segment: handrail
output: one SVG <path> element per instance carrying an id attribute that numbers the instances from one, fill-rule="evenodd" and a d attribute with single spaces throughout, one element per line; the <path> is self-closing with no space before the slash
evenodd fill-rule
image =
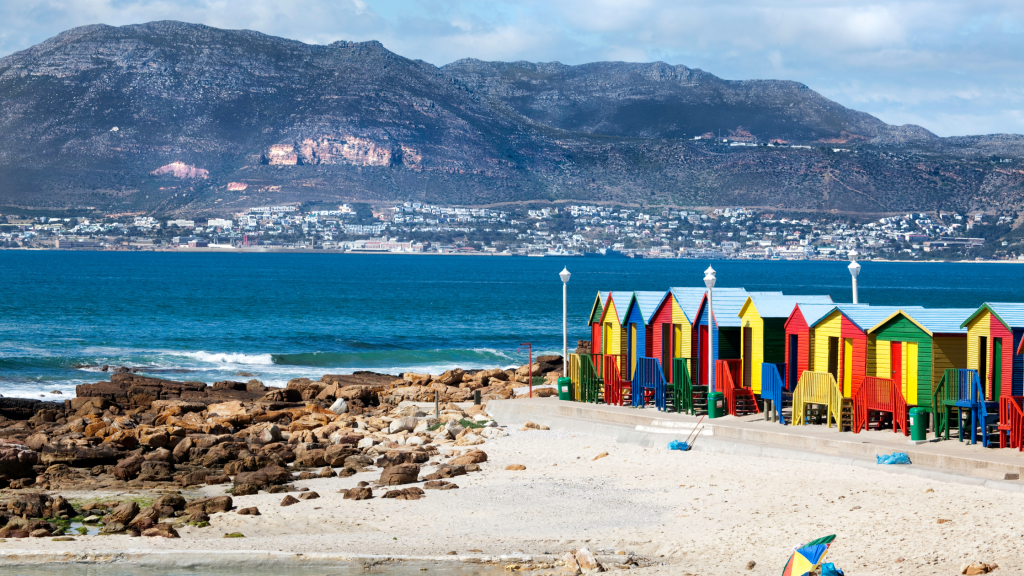
<path id="1" fill-rule="evenodd" d="M 890 379 L 867 376 L 853 397 L 854 409 L 854 421 L 853 430 L 856 434 L 862 429 L 867 429 L 868 411 L 879 411 L 890 412 L 893 416 L 893 433 L 899 428 L 905 435 L 909 434 L 907 423 L 907 405 L 901 389 Z"/>
<path id="2" fill-rule="evenodd" d="M 687 358 L 673 358 L 672 385 L 672 390 L 674 394 L 673 402 L 676 412 L 684 412 L 693 414 L 694 410 L 693 403 L 693 397 L 692 380 L 687 365 Z M 659 408 L 667 411 L 667 398 L 662 398 L 663 405 Z"/>
<path id="3" fill-rule="evenodd" d="M 601 381 L 599 373 L 592 360 L 593 355 L 584 354 L 580 356 L 580 387 L 579 400 L 586 402 L 595 403 L 599 400 Z"/>
<path id="4" fill-rule="evenodd" d="M 580 354 L 574 353 L 570 353 L 567 360 L 568 372 L 568 376 L 571 382 L 571 388 L 570 392 L 573 400 L 579 400 L 579 392 L 581 385 L 581 373 L 582 371 Z"/>
<path id="5" fill-rule="evenodd" d="M 664 371 L 658 358 L 637 357 L 632 386 L 632 394 L 631 403 L 633 407 L 642 407 L 646 405 L 646 389 L 650 389 L 654 400 L 657 406 L 657 390 L 661 388 L 663 396 L 667 383 L 664 378 Z"/>
<path id="6" fill-rule="evenodd" d="M 843 397 L 833 375 L 827 372 L 817 372 L 805 371 L 801 376 L 794 392 L 793 401 L 793 412 L 792 419 L 794 425 L 802 425 L 806 424 L 804 415 L 807 404 L 821 404 L 826 406 L 826 423 L 830 428 L 833 420 L 839 425 L 841 404 Z"/>
<path id="7" fill-rule="evenodd" d="M 717 360 L 715 368 L 715 390 L 723 393 L 727 403 L 727 412 L 736 416 L 736 403 L 737 397 L 745 390 L 749 395 L 749 390 L 741 385 L 742 363 L 742 359 L 730 359 L 726 360 Z M 755 412 L 759 414 L 760 410 L 756 401 L 753 402 Z"/>
<path id="8" fill-rule="evenodd" d="M 1000 430 L 1000 443 L 1001 447 L 1005 447 L 1003 431 L 1006 432 L 1009 438 L 1009 447 L 1024 451 L 1024 417 L 1024 397 L 1018 396 L 1002 396 L 1000 399 L 999 414 L 999 420 L 1002 425 Z M 1005 426 L 1005 430 L 1002 427 Z"/>
<path id="9" fill-rule="evenodd" d="M 604 355 L 604 398 L 606 404 L 615 405 L 622 405 L 623 401 L 623 389 L 629 386 L 630 382 L 622 380 L 617 361 L 619 356 L 611 355 Z"/>
<path id="10" fill-rule="evenodd" d="M 772 402 L 772 409 L 776 412 L 779 422 L 784 425 L 786 424 L 782 410 L 783 406 L 783 392 L 785 389 L 785 381 L 782 374 L 785 374 L 786 363 L 768 363 L 766 362 L 761 365 L 762 372 L 761 379 L 761 397 Z"/>

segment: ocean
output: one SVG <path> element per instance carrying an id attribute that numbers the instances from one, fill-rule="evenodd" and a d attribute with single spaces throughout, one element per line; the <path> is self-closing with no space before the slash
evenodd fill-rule
<path id="1" fill-rule="evenodd" d="M 102 365 L 142 367 L 142 373 L 175 380 L 205 381 L 258 379 L 268 385 L 282 386 L 290 379 L 367 370 L 392 374 L 521 365 L 526 362 L 525 342 L 532 344 L 533 354 L 561 353 L 561 283 L 558 274 L 565 265 L 573 275 L 568 285 L 569 343 L 589 336 L 586 321 L 597 290 L 663 290 L 670 286 L 700 286 L 708 261 L 610 258 L 362 255 L 345 254 L 88 252 L 0 250 L 0 392 L 3 396 L 62 398 L 73 396 L 75 385 L 108 379 L 99 369 Z M 972 308 L 985 301 L 1024 301 L 1024 267 L 1011 264 L 897 263 L 864 262 L 859 281 L 861 303 Z M 782 291 L 791 294 L 829 294 L 837 302 L 850 301 L 850 278 L 845 262 L 714 261 L 719 286 Z"/>

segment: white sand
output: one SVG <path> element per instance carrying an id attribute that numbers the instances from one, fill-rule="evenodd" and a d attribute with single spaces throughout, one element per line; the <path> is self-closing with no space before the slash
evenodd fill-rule
<path id="1" fill-rule="evenodd" d="M 846 466 L 642 448 L 585 435 L 546 431 L 521 432 L 510 427 L 510 436 L 480 446 L 490 455 L 481 472 L 453 479 L 461 489 L 446 491 L 429 490 L 421 501 L 384 500 L 345 501 L 337 490 L 376 479 L 379 473 L 295 482 L 318 492 L 322 498 L 280 508 L 282 494 L 235 497 L 235 507 L 258 506 L 263 516 L 241 516 L 233 512 L 214 515 L 210 528 L 183 527 L 180 540 L 118 536 L 79 537 L 75 542 L 53 542 L 48 539 L 10 540 L 0 545 L 0 550 L 106 550 L 123 549 L 246 550 L 436 556 L 451 552 L 496 555 L 521 551 L 531 555 L 558 554 L 585 544 L 592 550 L 626 550 L 670 565 L 640 570 L 646 575 L 778 574 L 794 545 L 832 532 L 838 535 L 828 558 L 852 576 L 892 574 L 951 575 L 970 559 L 999 563 L 999 574 L 1024 574 L 1024 495 Z M 244 532 L 246 539 L 221 539 L 224 532 Z M 223 495 L 223 485 L 203 488 L 208 495 Z M 504 471 L 508 464 L 525 464 L 525 472 Z M 743 570 L 749 559 L 758 563 L 753 571 Z M 605 450 L 611 455 L 592 462 L 592 458 Z"/>

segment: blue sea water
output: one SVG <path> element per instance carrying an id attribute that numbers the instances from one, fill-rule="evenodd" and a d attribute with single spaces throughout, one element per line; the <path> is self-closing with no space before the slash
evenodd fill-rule
<path id="1" fill-rule="evenodd" d="M 367 370 L 396 374 L 407 371 L 436 373 L 452 367 L 479 368 L 525 364 L 525 353 L 518 353 L 519 344 L 531 342 L 535 353 L 561 352 L 561 284 L 557 273 L 566 265 L 572 274 L 569 286 L 569 342 L 589 337 L 586 320 L 597 290 L 663 290 L 670 286 L 700 286 L 707 261 L 606 258 L 543 258 L 321 254 L 215 254 L 30 251 L 0 251 L 0 394 L 8 396 L 68 398 L 76 385 L 108 378 L 96 366 L 143 366 L 147 372 L 164 378 L 212 382 L 225 379 L 246 380 L 239 372 L 249 372 L 268 385 L 283 385 L 288 379 Z M 861 302 L 939 307 L 974 307 L 985 301 L 1024 301 L 1024 267 L 1012 264 L 882 263 L 864 262 L 860 280 Z M 719 285 L 800 294 L 829 294 L 837 302 L 850 300 L 850 278 L 844 262 L 715 261 Z"/>

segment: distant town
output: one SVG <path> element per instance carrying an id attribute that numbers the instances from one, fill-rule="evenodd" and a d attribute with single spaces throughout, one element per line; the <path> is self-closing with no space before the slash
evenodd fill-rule
<path id="1" fill-rule="evenodd" d="M 0 248 L 13 249 L 252 251 L 312 250 L 363 253 L 483 254 L 501 256 L 573 256 L 596 255 L 644 258 L 759 259 L 820 260 L 849 258 L 851 250 L 864 259 L 915 260 L 1024 260 L 1024 241 L 1013 227 L 1017 214 L 965 213 L 911 213 L 871 219 L 827 213 L 813 216 L 739 207 L 698 210 L 577 205 L 520 209 L 466 208 L 408 202 L 377 207 L 368 204 L 255 206 L 223 217 L 201 219 L 161 218 L 141 213 L 105 214 L 86 209 L 82 215 L 39 216 L 0 214 Z"/>

